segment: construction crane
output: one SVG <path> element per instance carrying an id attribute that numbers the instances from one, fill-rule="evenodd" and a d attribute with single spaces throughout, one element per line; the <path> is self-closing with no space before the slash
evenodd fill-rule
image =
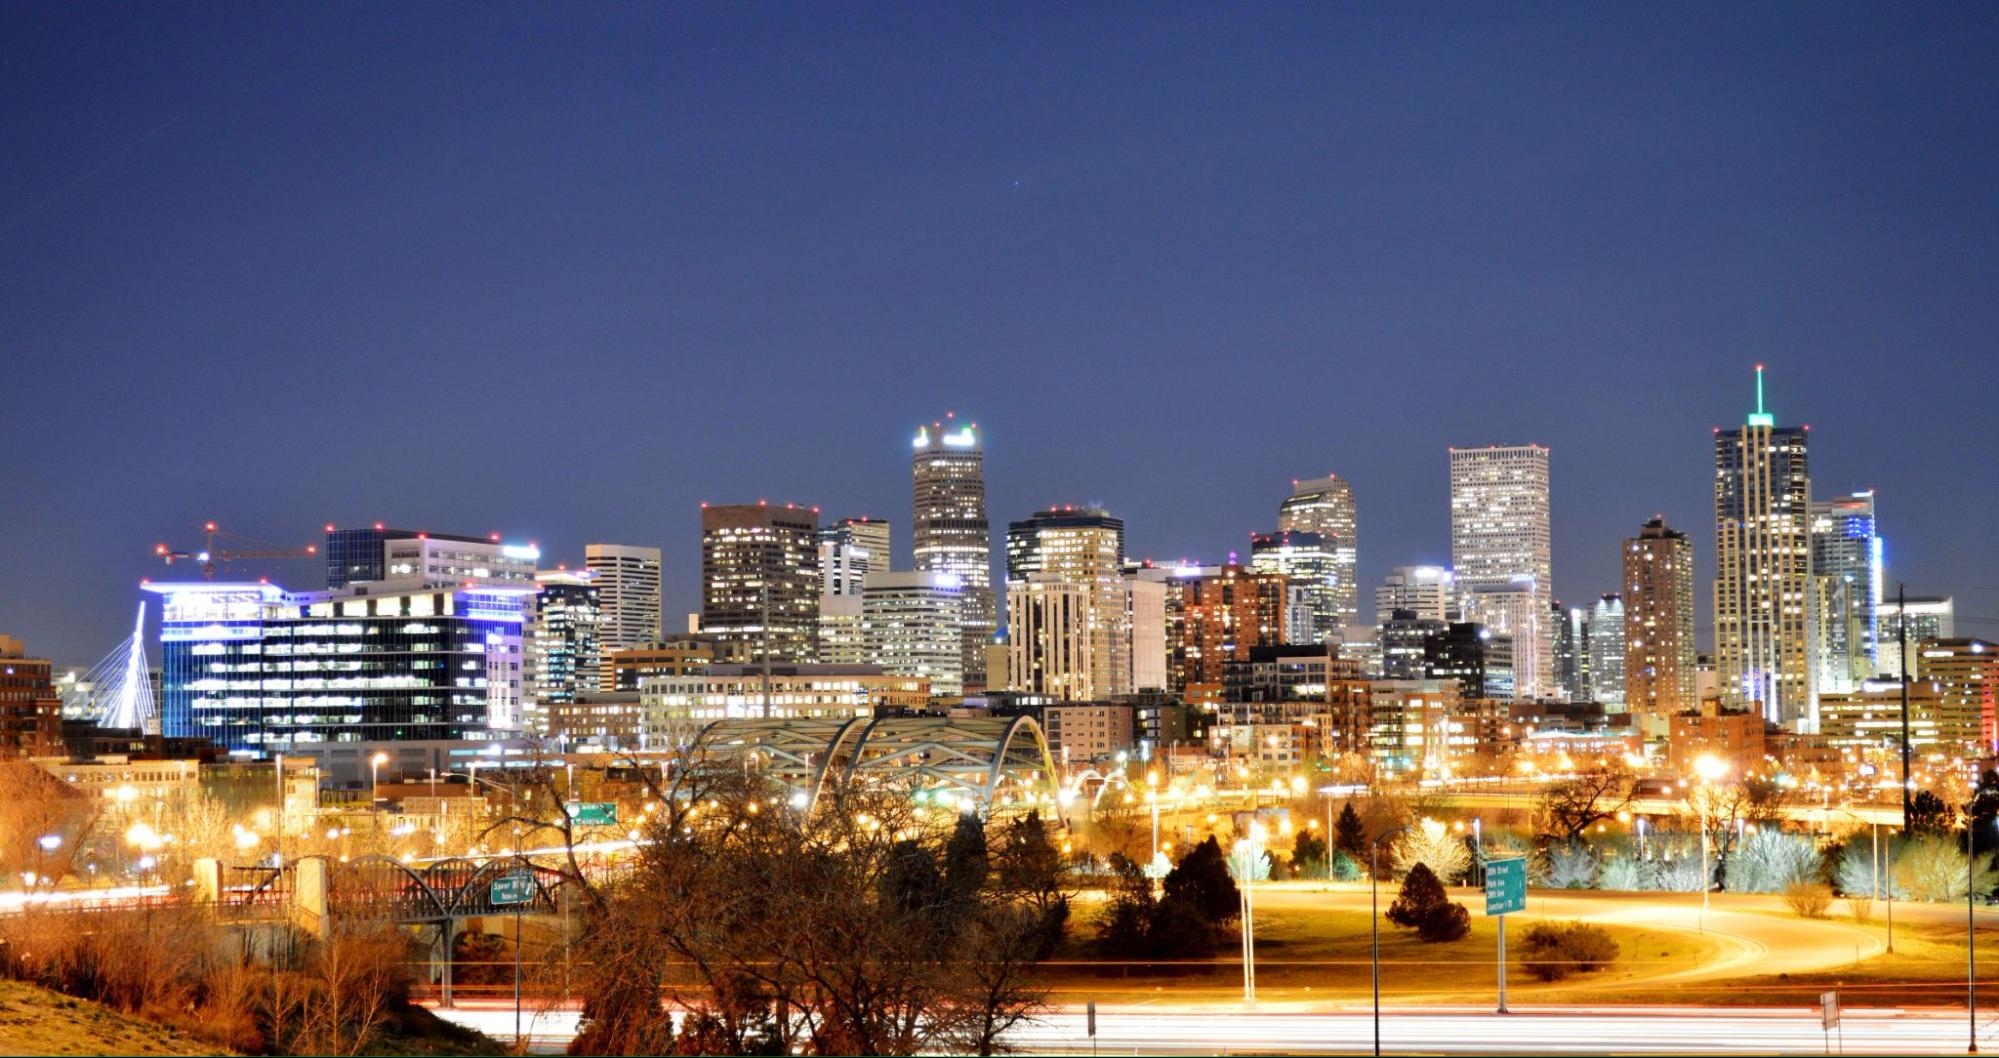
<path id="1" fill-rule="evenodd" d="M 169 565 L 178 560 L 199 562 L 204 580 L 214 581 L 218 565 L 241 560 L 258 559 L 288 559 L 311 558 L 319 553 L 316 545 L 293 548 L 221 530 L 215 521 L 204 522 L 205 545 L 202 550 L 194 552 L 174 549 L 163 543 L 156 545 L 155 553 Z M 217 549 L 218 537 L 227 547 Z"/>

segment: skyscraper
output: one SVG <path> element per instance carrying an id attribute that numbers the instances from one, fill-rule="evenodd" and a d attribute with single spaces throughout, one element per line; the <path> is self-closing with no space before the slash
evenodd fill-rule
<path id="1" fill-rule="evenodd" d="M 883 572 L 869 573 L 862 594 L 862 628 L 867 659 L 888 674 L 929 678 L 931 694 L 952 698 L 964 692 L 962 640 L 964 594 L 962 582 L 953 574 L 937 572 Z"/>
<path id="2" fill-rule="evenodd" d="M 809 663 L 815 660 L 821 582 L 817 568 L 818 516 L 816 509 L 763 504 L 702 506 L 703 633 L 714 635 L 722 644 L 741 643 L 751 662 Z"/>
<path id="3" fill-rule="evenodd" d="M 1877 530 L 1874 494 L 1871 490 L 1812 503 L 1811 540 L 1815 636 L 1814 651 L 1818 660 L 1817 686 L 1820 692 L 1849 693 L 1874 674 L 1878 658 L 1878 612 L 1882 597 L 1884 572 L 1882 542 Z"/>
<path id="4" fill-rule="evenodd" d="M 1695 691 L 1694 584 L 1692 544 L 1685 535 L 1668 528 L 1662 517 L 1655 517 L 1643 525 L 1639 536 L 1625 540 L 1623 558 L 1623 594 L 1625 625 L 1624 702 L 1634 717 L 1652 719 L 1653 734 L 1662 734 L 1668 717 L 1699 706 Z"/>
<path id="5" fill-rule="evenodd" d="M 1587 701 L 1587 661 L 1584 653 L 1586 636 L 1583 620 L 1572 622 L 1567 611 L 1559 600 L 1550 600 L 1549 617 L 1553 631 L 1556 697 L 1573 702 Z"/>
<path id="6" fill-rule="evenodd" d="M 662 554 L 660 548 L 600 543 L 585 545 L 585 568 L 595 575 L 602 612 L 600 637 L 604 653 L 647 645 L 659 641 L 662 633 L 661 594 Z"/>
<path id="7" fill-rule="evenodd" d="M 1287 640 L 1293 644 L 1334 642 L 1345 622 L 1338 608 L 1340 578 L 1352 572 L 1341 570 L 1336 552 L 1318 533 L 1304 530 L 1280 530 L 1274 533 L 1252 533 L 1251 567 L 1259 572 L 1283 574 L 1289 581 L 1289 591 L 1302 603 L 1300 628 L 1287 618 Z"/>
<path id="8" fill-rule="evenodd" d="M 577 695 L 601 688 L 601 632 L 603 612 L 598 574 L 593 571 L 552 570 L 536 573 L 537 591 L 530 604 L 531 628 L 528 637 L 528 694 L 532 704 L 526 727 L 535 734 L 548 735 L 547 719 L 551 710 L 576 703 Z"/>
<path id="9" fill-rule="evenodd" d="M 1293 493 L 1279 505 L 1278 530 L 1315 533 L 1332 560 L 1323 587 L 1315 583 L 1310 594 L 1316 625 L 1314 642 L 1333 642 L 1339 627 L 1356 623 L 1358 610 L 1357 561 L 1357 513 L 1351 484 L 1330 473 L 1325 477 L 1293 482 Z"/>
<path id="10" fill-rule="evenodd" d="M 1553 636 L 1547 607 L 1552 597 L 1549 449 L 1536 445 L 1450 448 L 1453 575 L 1464 600 L 1463 617 L 1514 640 L 1517 696 L 1534 699 L 1555 693 Z"/>
<path id="11" fill-rule="evenodd" d="M 950 412 L 945 419 L 920 428 L 913 440 L 913 516 L 914 566 L 918 572 L 950 574 L 960 579 L 963 589 L 962 649 L 964 682 L 969 689 L 985 689 L 985 649 L 997 629 L 997 608 L 991 580 L 991 544 L 983 472 L 982 439 L 976 423 L 958 424 Z"/>
<path id="12" fill-rule="evenodd" d="M 1626 611 L 1621 596 L 1615 592 L 1601 596 L 1592 608 L 1589 627 L 1589 650 L 1592 699 L 1606 706 L 1607 711 L 1621 711 L 1625 704 Z"/>
<path id="13" fill-rule="evenodd" d="M 886 572 L 890 570 L 890 525 L 886 520 L 865 518 L 844 518 L 820 531 L 819 558 L 824 594 L 838 596 L 862 594 L 865 576 L 871 572 Z"/>
<path id="14" fill-rule="evenodd" d="M 1734 433 L 1715 430 L 1717 565 L 1714 599 L 1718 689 L 1726 705 L 1758 706 L 1766 719 L 1803 732 L 1816 725 L 1810 636 L 1811 552 L 1809 534 L 1811 511 L 1806 429 L 1777 426 L 1763 404 L 1763 365 L 1757 366 L 1757 408 Z"/>
<path id="15" fill-rule="evenodd" d="M 1131 628 L 1123 572 L 1124 523 L 1101 508 L 1064 508 L 1039 511 L 1029 519 L 1010 523 L 1007 538 L 1011 683 L 1018 690 L 1026 678 L 1060 690 L 1042 690 L 1037 693 L 1058 693 L 1067 700 L 1098 700 L 1131 692 Z M 1036 635 L 1083 635 L 1083 653 L 1072 657 L 1058 642 L 1035 643 Z M 1016 623 L 1011 606 L 1015 598 L 1043 607 L 1030 622 Z M 1073 605 L 1057 586 L 1072 588 L 1084 595 L 1083 605 Z M 1034 666 L 1030 672 L 1019 668 L 1024 661 Z"/>

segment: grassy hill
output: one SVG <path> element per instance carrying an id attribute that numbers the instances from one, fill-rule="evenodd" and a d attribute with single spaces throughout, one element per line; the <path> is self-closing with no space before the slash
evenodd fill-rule
<path id="1" fill-rule="evenodd" d="M 150 1056 L 211 1055 L 229 1053 L 170 1029 L 109 1010 L 96 1004 L 18 982 L 0 980 L 0 1054 L 31 1055 L 127 1055 Z"/>

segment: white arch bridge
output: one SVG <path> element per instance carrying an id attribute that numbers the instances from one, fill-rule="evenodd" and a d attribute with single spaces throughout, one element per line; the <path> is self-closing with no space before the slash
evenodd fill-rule
<path id="1" fill-rule="evenodd" d="M 968 799 L 996 812 L 1041 807 L 1060 811 L 1059 778 L 1042 729 L 1031 716 L 1005 718 L 891 717 L 840 719 L 732 719 L 715 721 L 702 730 L 694 744 L 705 763 L 754 766 L 792 790 L 795 805 L 810 810 L 829 789 L 855 784 L 880 784 L 913 788 L 948 804 Z"/>

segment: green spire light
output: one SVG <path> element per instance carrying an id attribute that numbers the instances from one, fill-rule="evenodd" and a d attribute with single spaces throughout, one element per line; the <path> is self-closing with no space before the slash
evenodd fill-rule
<path id="1" fill-rule="evenodd" d="M 1756 410 L 1747 416 L 1748 426 L 1774 427 L 1774 416 L 1765 411 L 1764 394 L 1764 365 L 1758 362 L 1755 366 L 1756 376 Z"/>

